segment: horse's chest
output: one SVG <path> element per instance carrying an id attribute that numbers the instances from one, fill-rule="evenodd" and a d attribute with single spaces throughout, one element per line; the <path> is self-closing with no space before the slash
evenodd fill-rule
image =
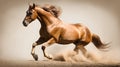
<path id="1" fill-rule="evenodd" d="M 45 29 L 41 28 L 40 33 L 41 36 L 44 37 L 51 37 L 47 30 L 48 29 Z"/>

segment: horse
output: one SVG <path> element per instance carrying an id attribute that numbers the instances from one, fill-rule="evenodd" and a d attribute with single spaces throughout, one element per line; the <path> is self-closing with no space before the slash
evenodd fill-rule
<path id="1" fill-rule="evenodd" d="M 61 13 L 60 9 L 59 9 L 56 7 L 52 5 L 47 5 L 42 7 L 37 5 L 33 3 L 32 5 L 29 5 L 29 7 L 27 11 L 26 10 L 26 15 L 23 21 L 23 25 L 26 27 L 33 21 L 36 19 L 38 19 L 41 25 L 40 31 L 39 32 L 40 36 L 38 40 L 32 44 L 32 47 L 31 54 L 36 62 L 38 60 L 38 56 L 35 52 L 35 47 L 42 44 L 41 48 L 43 52 L 44 56 L 45 57 L 49 59 L 52 59 L 53 57 L 46 53 L 45 50 L 48 47 L 54 44 L 54 43 L 63 44 L 63 45 L 72 43 L 76 46 L 75 47 L 73 50 L 77 53 L 75 54 L 78 54 L 80 49 L 85 57 L 85 54 L 86 56 L 87 51 L 85 47 L 87 45 L 91 42 L 95 45 L 96 48 L 100 49 L 104 49 L 108 48 L 105 46 L 108 44 L 103 43 L 98 35 L 93 33 L 84 25 L 80 23 L 73 24 L 69 24 L 65 23 L 61 20 L 59 18 L 60 13 Z"/>

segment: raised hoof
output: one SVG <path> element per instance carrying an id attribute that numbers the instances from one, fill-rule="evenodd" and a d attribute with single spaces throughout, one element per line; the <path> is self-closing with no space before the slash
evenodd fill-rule
<path id="1" fill-rule="evenodd" d="M 35 61 L 38 61 L 38 55 L 34 54 L 33 57 Z"/>
<path id="2" fill-rule="evenodd" d="M 50 55 L 45 56 L 49 59 L 53 59 L 53 57 L 54 56 Z"/>
<path id="3" fill-rule="evenodd" d="M 52 59 L 52 57 L 47 57 L 48 59 Z"/>

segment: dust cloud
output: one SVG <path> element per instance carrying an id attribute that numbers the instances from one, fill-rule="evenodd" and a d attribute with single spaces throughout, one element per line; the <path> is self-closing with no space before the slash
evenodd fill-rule
<path id="1" fill-rule="evenodd" d="M 108 55 L 101 55 L 105 53 L 102 53 L 102 52 L 98 50 L 98 52 L 97 50 L 95 54 L 95 51 L 88 51 L 86 56 L 83 55 L 81 51 L 79 51 L 79 54 L 76 54 L 76 52 L 72 50 L 66 50 L 64 51 L 59 53 L 53 56 L 53 60 L 58 61 L 62 61 L 76 63 L 86 62 L 87 63 L 94 63 L 92 64 L 96 63 L 107 64 L 118 64 L 119 62 L 119 60 L 115 60 L 115 58 L 109 57 L 109 53 Z"/>

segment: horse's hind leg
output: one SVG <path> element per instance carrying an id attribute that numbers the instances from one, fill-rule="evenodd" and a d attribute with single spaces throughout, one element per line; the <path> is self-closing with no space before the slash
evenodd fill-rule
<path id="1" fill-rule="evenodd" d="M 86 58 L 87 56 L 87 51 L 85 47 L 84 46 L 88 44 L 88 42 L 82 41 L 77 41 L 74 43 L 75 45 L 74 51 L 78 54 L 80 49 L 82 53 Z"/>
<path id="2" fill-rule="evenodd" d="M 78 54 L 80 49 L 83 55 L 81 58 L 82 58 L 82 61 L 88 62 L 92 62 L 88 59 L 87 58 L 87 51 L 84 46 L 84 45 L 80 44 L 76 45 L 76 46 L 74 50 L 76 53 L 77 54 Z"/>
<path id="3" fill-rule="evenodd" d="M 74 50 L 78 55 L 79 51 L 80 49 L 85 57 L 86 55 L 87 51 L 83 45 L 81 44 L 77 44 L 74 49 Z"/>

